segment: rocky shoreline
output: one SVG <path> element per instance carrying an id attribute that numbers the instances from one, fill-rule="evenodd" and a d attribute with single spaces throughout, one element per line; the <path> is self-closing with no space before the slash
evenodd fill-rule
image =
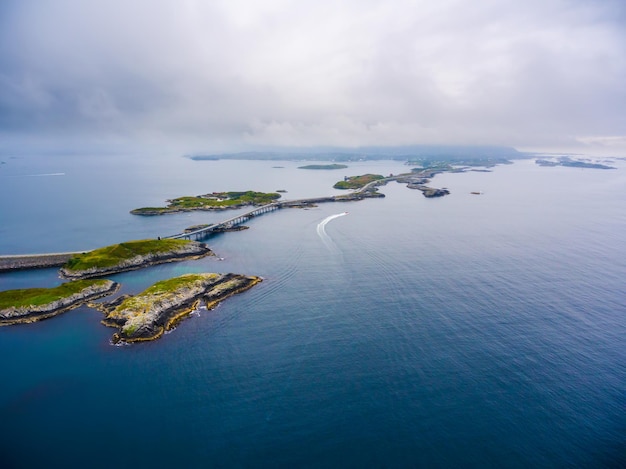
<path id="1" fill-rule="evenodd" d="M 395 180 L 400 183 L 405 183 L 407 188 L 412 189 L 420 190 L 425 197 L 430 198 L 440 197 L 451 194 L 449 190 L 445 188 L 433 188 L 426 185 L 436 173 L 432 171 L 425 171 L 414 175 L 410 175 L 398 177 Z"/>
<path id="2" fill-rule="evenodd" d="M 421 184 L 407 184 L 408 189 L 414 189 L 421 190 L 424 197 L 431 198 L 440 197 L 451 194 L 449 190 L 445 188 L 434 188 Z"/>
<path id="3" fill-rule="evenodd" d="M 121 286 L 117 283 L 106 279 L 103 283 L 90 286 L 73 295 L 43 305 L 33 306 L 11 307 L 0 310 L 0 326 L 18 324 L 30 323 L 49 318 L 78 307 L 90 301 L 110 295 L 116 292 Z"/>
<path id="4" fill-rule="evenodd" d="M 249 289 L 263 280 L 259 277 L 231 273 L 225 274 L 209 274 L 189 274 L 158 283 L 136 296 L 125 295 L 109 303 L 90 304 L 88 305 L 101 311 L 106 315 L 102 322 L 106 326 L 118 328 L 118 332 L 113 335 L 112 343 L 122 342 L 129 343 L 156 340 L 198 307 L 199 302 L 204 301 L 208 310 L 214 308 L 218 303 L 231 296 Z M 176 283 L 174 288 L 165 288 L 172 283 Z"/>
<path id="5" fill-rule="evenodd" d="M 229 206 L 214 206 L 190 207 L 160 208 L 156 208 L 152 209 L 148 208 L 142 208 L 134 209 L 129 212 L 134 215 L 145 216 L 156 216 L 168 214 L 201 211 L 222 211 L 242 209 L 243 208 L 253 206 L 261 206 L 258 204 L 242 203 Z"/>
<path id="6" fill-rule="evenodd" d="M 196 242 L 190 242 L 186 245 L 167 252 L 155 252 L 126 259 L 113 266 L 103 267 L 93 267 L 83 270 L 73 270 L 66 266 L 62 267 L 59 271 L 61 278 L 70 279 L 81 279 L 97 277 L 123 272 L 135 270 L 163 263 L 197 259 L 214 254 L 212 250 L 204 243 Z"/>

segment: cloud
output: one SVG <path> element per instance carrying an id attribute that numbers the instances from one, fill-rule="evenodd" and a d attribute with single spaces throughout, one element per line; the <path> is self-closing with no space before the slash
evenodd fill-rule
<path id="1" fill-rule="evenodd" d="M 626 127 L 626 51 L 625 8 L 622 1 L 531 0 L 527 1 L 397 0 L 297 1 L 293 0 L 249 1 L 153 0 L 119 1 L 42 0 L 35 2 L 6 0 L 0 10 L 0 127 L 3 137 L 29 139 L 48 138 L 61 144 L 79 133 L 84 139 L 175 143 L 190 150 L 223 150 L 244 145 L 355 145 L 429 143 L 492 144 L 553 147 L 593 142 L 593 136 L 621 135 Z"/>

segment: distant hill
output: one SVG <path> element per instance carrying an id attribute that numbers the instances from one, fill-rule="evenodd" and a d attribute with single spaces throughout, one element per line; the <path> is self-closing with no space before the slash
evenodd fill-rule
<path id="1" fill-rule="evenodd" d="M 299 148 L 295 147 L 275 148 L 265 150 L 233 153 L 209 154 L 195 154 L 186 156 L 194 160 L 216 160 L 220 159 L 243 160 L 304 160 L 345 162 L 350 161 L 383 160 L 419 161 L 425 159 L 443 161 L 465 161 L 474 159 L 481 160 L 486 159 L 495 160 L 518 159 L 528 156 L 511 147 L 497 146 L 463 146 L 441 145 L 412 145 L 407 146 L 381 147 L 377 146 L 352 148 L 324 147 Z"/>

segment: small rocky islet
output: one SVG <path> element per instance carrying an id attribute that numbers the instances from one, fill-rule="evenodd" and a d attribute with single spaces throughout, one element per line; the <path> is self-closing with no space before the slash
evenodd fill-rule
<path id="1" fill-rule="evenodd" d="M 248 290 L 261 281 L 260 277 L 235 274 L 202 273 L 200 274 L 189 274 L 158 282 L 137 295 L 124 295 L 109 303 L 92 303 L 88 305 L 101 311 L 106 315 L 102 322 L 106 326 L 116 327 L 119 331 L 112 336 L 112 343 L 122 342 L 128 343 L 155 340 L 159 338 L 198 307 L 201 301 L 210 310 L 223 300 L 235 294 Z"/>

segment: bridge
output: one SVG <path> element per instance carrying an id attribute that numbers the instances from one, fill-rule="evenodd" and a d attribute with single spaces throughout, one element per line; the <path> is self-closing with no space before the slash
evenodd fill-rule
<path id="1" fill-rule="evenodd" d="M 205 238 L 215 233 L 221 233 L 228 230 L 257 216 L 270 212 L 284 208 L 300 207 L 307 206 L 318 203 L 330 202 L 344 200 L 351 200 L 351 198 L 343 198 L 346 196 L 331 196 L 327 197 L 322 197 L 276 202 L 264 205 L 217 223 L 201 226 L 192 230 L 187 230 L 173 235 L 162 237 L 162 239 L 191 239 L 193 238 L 197 240 Z"/>
<path id="2" fill-rule="evenodd" d="M 223 232 L 250 219 L 259 215 L 283 208 L 281 203 L 271 203 L 259 207 L 221 222 L 201 227 L 191 231 L 186 231 L 173 235 L 164 237 L 163 239 L 193 239 L 191 238 L 199 239 L 207 237 L 211 234 L 216 233 Z"/>

